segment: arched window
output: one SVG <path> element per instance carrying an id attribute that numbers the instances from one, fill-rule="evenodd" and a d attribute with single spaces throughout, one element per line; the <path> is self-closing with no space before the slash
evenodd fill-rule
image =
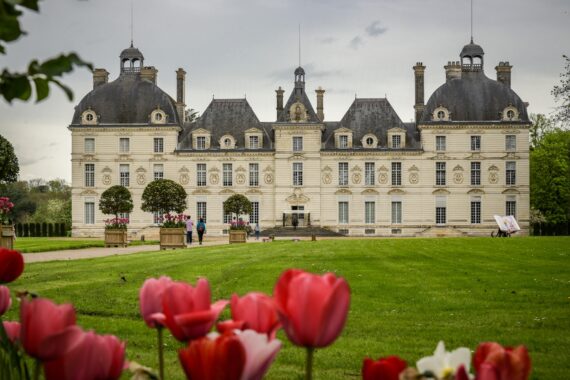
<path id="1" fill-rule="evenodd" d="M 466 66 L 470 66 L 472 65 L 472 61 L 471 57 L 467 56 L 464 56 L 462 59 L 462 65 Z"/>

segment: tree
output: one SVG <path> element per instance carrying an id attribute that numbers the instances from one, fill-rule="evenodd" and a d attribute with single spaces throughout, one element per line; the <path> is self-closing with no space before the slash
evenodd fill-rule
<path id="1" fill-rule="evenodd" d="M 532 150 L 537 147 L 544 136 L 548 133 L 554 131 L 554 126 L 551 120 L 543 114 L 531 114 L 530 117 L 532 124 L 529 130 L 530 142 L 530 146 Z"/>
<path id="2" fill-rule="evenodd" d="M 17 181 L 18 177 L 19 169 L 18 160 L 15 154 L 12 144 L 1 135 L 0 136 L 0 184 L 5 183 L 12 183 Z"/>
<path id="3" fill-rule="evenodd" d="M 133 208 L 133 203 L 132 199 L 131 194 L 127 188 L 119 185 L 114 185 L 116 186 L 112 186 L 103 192 L 99 204 L 99 208 L 103 214 L 110 214 L 115 215 L 115 218 L 118 218 L 119 213 L 130 213 Z"/>
<path id="4" fill-rule="evenodd" d="M 191 123 L 199 119 L 199 112 L 191 108 L 187 109 L 186 109 L 184 113 L 184 122 L 189 123 Z"/>
<path id="5" fill-rule="evenodd" d="M 245 214 L 251 214 L 253 210 L 252 209 L 252 205 L 248 198 L 243 195 L 239 194 L 235 194 L 228 198 L 224 203 L 224 211 L 226 214 L 230 213 L 234 214 L 238 216 Z"/>
<path id="6" fill-rule="evenodd" d="M 69 53 L 41 62 L 34 60 L 28 64 L 27 72 L 11 72 L 5 69 L 0 74 L 0 94 L 9 104 L 14 98 L 26 101 L 30 99 L 32 94 L 32 85 L 35 85 L 36 101 L 38 102 L 46 98 L 49 94 L 49 83 L 54 84 L 62 89 L 70 101 L 73 100 L 73 94 L 70 88 L 60 82 L 59 78 L 64 74 L 72 71 L 75 66 L 93 68 L 91 64 L 84 61 L 75 53 Z M 26 33 L 21 29 L 19 19 L 23 14 L 22 10 L 26 9 L 39 12 L 38 0 L 0 0 L 0 54 L 6 54 L 5 42 L 15 41 Z"/>
<path id="7" fill-rule="evenodd" d="M 564 72 L 560 74 L 560 84 L 555 86 L 551 92 L 556 102 L 561 102 L 561 105 L 557 107 L 557 110 L 554 116 L 554 120 L 560 123 L 564 126 L 570 126 L 570 58 L 564 54 L 563 57 L 565 60 Z"/>
<path id="8" fill-rule="evenodd" d="M 173 211 L 177 213 L 182 213 L 186 208 L 186 200 L 187 194 L 183 187 L 179 184 L 171 180 L 165 179 L 160 179 L 150 182 L 143 191 L 141 210 L 148 212 L 158 212 L 162 214 L 168 214 Z"/>

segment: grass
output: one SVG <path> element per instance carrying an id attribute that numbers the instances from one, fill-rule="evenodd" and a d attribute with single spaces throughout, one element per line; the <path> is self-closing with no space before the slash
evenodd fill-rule
<path id="1" fill-rule="evenodd" d="M 66 238 L 54 237 L 55 238 L 41 237 L 27 237 L 23 238 L 17 238 L 15 241 L 15 249 L 20 251 L 23 253 L 31 253 L 53 251 L 59 250 L 78 249 L 97 247 L 104 247 L 104 241 L 96 239 Z M 144 242 L 136 240 L 129 243 L 131 245 L 158 244 L 158 241 L 144 241 Z"/>
<path id="2" fill-rule="evenodd" d="M 351 307 L 345 331 L 332 346 L 315 352 L 315 379 L 359 379 L 362 358 L 368 355 L 374 357 L 398 354 L 412 364 L 421 357 L 431 355 L 438 341 L 444 340 L 448 349 L 465 346 L 474 350 L 479 342 L 496 341 L 506 345 L 525 344 L 529 349 L 533 364 L 532 379 L 566 378 L 570 370 L 570 341 L 567 336 L 570 329 L 570 238 L 461 238 L 457 239 L 405 239 L 343 240 L 311 242 L 280 242 L 212 247 L 129 255 L 86 260 L 29 264 L 20 279 L 10 286 L 14 291 L 27 289 L 60 302 L 73 302 L 78 314 L 78 323 L 101 333 L 115 334 L 127 341 L 128 359 L 157 369 L 155 349 L 156 333 L 145 326 L 138 313 L 138 290 L 145 279 L 165 274 L 175 279 L 194 283 L 198 276 L 209 278 L 214 299 L 229 298 L 234 291 L 240 295 L 253 290 L 271 293 L 277 277 L 286 268 L 295 267 L 318 273 L 332 271 L 346 278 L 352 289 Z M 291 346 L 282 331 L 277 336 L 285 343 L 268 375 L 267 379 L 301 379 L 303 371 L 304 351 Z M 183 374 L 175 352 L 181 345 L 167 334 L 166 360 L 168 379 L 182 379 Z M 18 311 L 14 308 L 7 314 L 12 320 Z M 223 319 L 230 316 L 226 309 Z"/>

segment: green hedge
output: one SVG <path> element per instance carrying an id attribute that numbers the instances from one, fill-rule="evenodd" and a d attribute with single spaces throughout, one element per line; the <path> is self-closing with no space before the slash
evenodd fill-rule
<path id="1" fill-rule="evenodd" d="M 67 236 L 67 229 L 65 223 L 17 223 L 16 226 L 16 235 L 19 237 L 62 237 Z"/>

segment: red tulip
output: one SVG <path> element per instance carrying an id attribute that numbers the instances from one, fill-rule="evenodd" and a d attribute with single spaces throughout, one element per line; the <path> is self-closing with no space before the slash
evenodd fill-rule
<path id="1" fill-rule="evenodd" d="M 111 335 L 98 335 L 91 331 L 89 332 L 81 332 L 81 342 L 63 356 L 55 360 L 49 361 L 44 363 L 45 380 L 97 380 L 102 379 L 107 380 L 118 379 L 121 375 L 123 369 L 125 354 L 125 344 L 116 337 Z"/>
<path id="2" fill-rule="evenodd" d="M 17 322 L 5 321 L 4 323 L 3 321 L 3 326 L 9 340 L 13 343 L 18 340 L 20 339 L 20 334 L 21 326 L 19 322 Z"/>
<path id="3" fill-rule="evenodd" d="M 407 366 L 406 362 L 397 356 L 388 356 L 390 357 L 381 358 L 376 361 L 369 358 L 364 358 L 362 369 L 362 380 L 398 380 L 400 373 L 404 371 Z"/>
<path id="4" fill-rule="evenodd" d="M 246 323 L 243 321 L 225 320 L 227 321 L 223 321 L 216 324 L 216 328 L 219 333 L 232 332 L 237 329 L 238 330 L 245 330 L 246 328 Z"/>
<path id="5" fill-rule="evenodd" d="M 474 356 L 474 364 L 477 374 L 477 379 L 482 380 L 524 380 L 528 379 L 531 369 L 531 361 L 526 348 L 522 345 L 514 348 L 508 347 L 504 347 L 497 343 L 493 342 L 487 342 L 479 345 Z"/>
<path id="6" fill-rule="evenodd" d="M 21 330 L 21 342 L 26 352 L 31 356 L 42 361 L 56 359 L 75 347 L 76 345 L 80 343 L 82 334 L 80 329 L 75 324 L 75 313 L 72 305 L 66 304 L 58 306 L 48 299 L 37 298 L 30 301 L 26 299 L 22 300 L 20 312 Z"/>
<path id="7" fill-rule="evenodd" d="M 24 267 L 24 262 L 22 254 L 19 252 L 14 250 L 10 250 L 2 247 L 0 250 L 0 283 L 7 283 L 11 282 L 15 280 L 20 276 L 23 271 Z"/>
<path id="8" fill-rule="evenodd" d="M 216 337 L 217 334 L 212 334 L 192 341 L 188 347 L 179 351 L 179 358 L 188 379 L 195 380 L 240 380 L 246 364 L 246 352 L 244 347 L 239 338 L 230 332 Z"/>
<path id="9" fill-rule="evenodd" d="M 5 286 L 0 286 L 0 316 L 2 316 L 10 307 L 12 302 L 9 288 Z"/>
<path id="10" fill-rule="evenodd" d="M 165 317 L 163 313 L 162 300 L 162 296 L 166 288 L 173 283 L 170 277 L 162 276 L 158 279 L 151 278 L 145 281 L 139 292 L 140 311 L 147 326 L 151 328 L 155 328 L 164 325 Z"/>
<path id="11" fill-rule="evenodd" d="M 227 303 L 227 300 L 221 300 L 211 305 L 211 296 L 208 282 L 204 279 L 199 279 L 195 288 L 188 284 L 180 282 L 174 282 L 163 293 L 162 300 L 163 312 L 165 316 L 165 324 L 168 328 L 174 337 L 180 341 L 186 341 L 205 336 L 208 333 L 221 312 Z"/>
<path id="12" fill-rule="evenodd" d="M 344 278 L 337 278 L 334 274 L 330 273 L 320 276 L 295 269 L 289 269 L 282 274 L 277 283 L 274 290 L 274 297 L 277 307 L 279 318 L 289 339 L 296 345 L 307 347 L 325 347 L 331 344 L 338 336 L 344 327 L 350 303 L 350 289 Z"/>
<path id="13" fill-rule="evenodd" d="M 245 321 L 245 328 L 254 330 L 258 332 L 267 334 L 271 339 L 275 338 L 275 335 L 280 326 L 275 303 L 271 297 L 262 293 L 256 292 L 251 292 L 240 298 L 235 294 L 232 296 L 230 305 L 233 321 Z"/>

